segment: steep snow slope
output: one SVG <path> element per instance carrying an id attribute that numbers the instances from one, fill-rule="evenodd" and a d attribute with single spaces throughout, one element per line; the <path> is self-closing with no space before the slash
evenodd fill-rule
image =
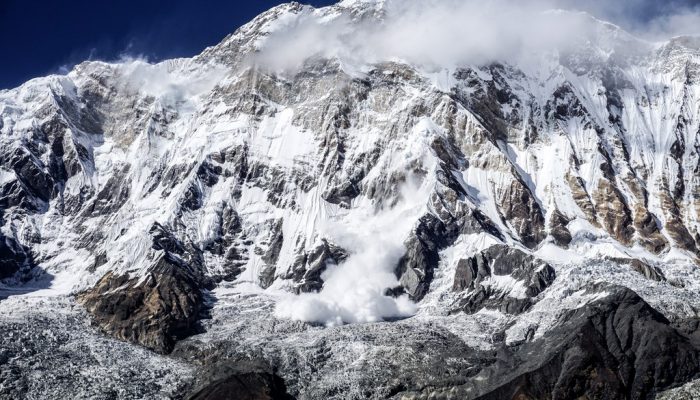
<path id="1" fill-rule="evenodd" d="M 584 36 L 509 60 L 449 65 L 407 63 L 409 54 L 331 52 L 320 43 L 294 65 L 277 64 L 296 48 L 284 38 L 337 34 L 338 41 L 373 26 L 392 26 L 393 9 L 384 2 L 346 1 L 318 9 L 293 3 L 271 9 L 197 57 L 150 64 L 136 59 L 119 63 L 85 62 L 66 75 L 34 79 L 15 89 L 0 92 L 0 273 L 3 295 L 48 302 L 63 310 L 66 296 L 75 296 L 101 331 L 161 352 L 176 354 L 193 363 L 210 363 L 218 343 L 238 343 L 236 350 L 221 351 L 221 358 L 260 358 L 279 371 L 292 394 L 308 398 L 424 395 L 496 396 L 515 387 L 535 398 L 544 393 L 579 397 L 601 383 L 610 392 L 641 398 L 696 377 L 698 350 L 691 338 L 697 328 L 700 191 L 699 41 L 680 37 L 658 45 L 637 40 L 616 27 L 581 14 L 548 11 L 543 18 L 577 21 Z M 635 344 L 622 346 L 602 335 L 603 356 L 571 338 L 591 325 Z M 571 367 L 561 346 L 580 346 L 593 362 Z M 430 371 L 453 347 L 456 372 L 445 367 Z M 541 356 L 508 370 L 532 348 L 541 345 Z M 377 371 L 389 357 L 397 367 L 387 377 Z M 548 366 L 552 359 L 564 360 L 556 377 Z M 395 348 L 394 337 L 405 338 L 406 352 Z M 14 297 L 0 303 L 1 310 L 13 307 Z M 640 379 L 645 373 L 656 374 L 652 382 Z M 651 326 L 658 337 L 646 337 Z"/>

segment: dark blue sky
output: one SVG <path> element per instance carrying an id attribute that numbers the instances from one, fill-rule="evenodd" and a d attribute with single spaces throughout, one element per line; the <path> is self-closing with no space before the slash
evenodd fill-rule
<path id="1" fill-rule="evenodd" d="M 59 72 L 62 66 L 70 66 L 88 59 L 113 60 L 124 54 L 145 56 L 152 60 L 195 55 L 206 47 L 217 43 L 225 36 L 260 13 L 285 1 L 279 0 L 108 0 L 0 0 L 0 89 L 14 87 L 31 78 Z M 304 0 L 306 4 L 322 5 L 335 3 L 327 0 Z"/>
<path id="2" fill-rule="evenodd" d="M 207 46 L 218 43 L 222 38 L 261 12 L 287 0 L 23 0 L 0 0 L 0 89 L 14 87 L 31 78 L 58 72 L 86 59 L 117 60 L 121 55 L 144 56 L 153 61 L 197 54 Z M 548 0 L 565 8 L 583 9 L 634 31 L 667 14 L 693 12 L 700 16 L 699 0 Z M 331 0 L 300 0 L 305 3 L 320 6 L 335 3 Z"/>

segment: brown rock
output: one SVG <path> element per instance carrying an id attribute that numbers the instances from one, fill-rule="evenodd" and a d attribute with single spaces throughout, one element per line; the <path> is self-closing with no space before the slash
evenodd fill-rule
<path id="1" fill-rule="evenodd" d="M 664 182 L 660 191 L 659 192 L 659 197 L 661 200 L 661 205 L 666 218 L 665 230 L 678 247 L 698 254 L 699 252 L 695 241 L 687 228 L 684 224 L 681 216 L 681 212 L 677 204 L 672 197 L 665 182 Z"/>
<path id="2" fill-rule="evenodd" d="M 92 289 L 78 295 L 78 301 L 83 304 L 93 318 L 93 323 L 106 333 L 120 339 L 141 345 L 161 353 L 169 353 L 177 340 L 185 337 L 197 331 L 197 322 L 204 303 L 203 296 L 194 278 L 189 271 L 168 261 L 163 257 L 141 283 L 137 278 L 130 279 L 127 275 L 116 275 L 109 271 Z"/>
<path id="3" fill-rule="evenodd" d="M 648 250 L 657 254 L 665 250 L 668 246 L 668 242 L 659 229 L 656 216 L 649 212 L 645 207 L 639 204 L 635 207 L 634 218 L 634 226 L 639 236 L 639 242 Z"/>
<path id="4" fill-rule="evenodd" d="M 596 213 L 604 229 L 612 236 L 623 244 L 630 244 L 634 231 L 631 213 L 627 205 L 623 196 L 614 184 L 605 178 L 599 180 L 598 187 L 593 196 Z"/>
<path id="5" fill-rule="evenodd" d="M 573 196 L 573 198 L 577 205 L 584 213 L 588 221 L 595 226 L 599 226 L 599 223 L 597 222 L 595 208 L 581 178 L 568 173 L 566 175 L 566 179 Z"/>
<path id="6" fill-rule="evenodd" d="M 499 194 L 497 201 L 504 220 L 508 222 L 514 228 L 522 243 L 529 248 L 535 248 L 545 238 L 544 223 L 544 217 L 540 207 L 536 200 L 526 185 L 519 179 L 514 179 L 504 192 Z"/>
<path id="7" fill-rule="evenodd" d="M 558 209 L 555 209 L 552 214 L 550 218 L 549 225 L 550 233 L 554 239 L 555 242 L 558 246 L 566 248 L 570 243 L 572 239 L 571 233 L 567 227 L 570 221 L 567 217 L 562 214 Z"/>

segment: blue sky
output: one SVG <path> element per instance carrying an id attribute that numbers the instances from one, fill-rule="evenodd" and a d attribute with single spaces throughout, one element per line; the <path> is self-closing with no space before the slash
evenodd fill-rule
<path id="1" fill-rule="evenodd" d="M 38 0 L 0 0 L 0 88 L 14 87 L 31 78 L 57 72 L 62 68 L 89 59 L 113 60 L 124 54 L 145 56 L 153 60 L 195 55 L 206 47 L 217 43 L 225 36 L 260 13 L 282 2 L 278 0 L 198 0 L 66 0 L 62 1 Z M 333 1 L 304 1 L 316 5 L 333 4 Z"/>
<path id="2" fill-rule="evenodd" d="M 45 0 L 0 0 L 0 88 L 14 87 L 31 78 L 61 71 L 65 68 L 87 59 L 115 60 L 122 55 L 143 56 L 155 61 L 175 57 L 195 55 L 207 46 L 212 45 L 261 12 L 281 2 L 280 0 L 99 0 L 66 0 L 62 2 Z M 699 0 L 541 0 L 560 7 L 582 9 L 618 24 L 629 30 L 651 35 L 667 35 L 700 25 Z M 303 0 L 316 6 L 331 4 L 329 0 Z"/>

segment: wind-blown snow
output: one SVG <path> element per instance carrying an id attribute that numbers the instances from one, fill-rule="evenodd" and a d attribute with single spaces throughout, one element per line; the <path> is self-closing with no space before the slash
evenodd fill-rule
<path id="1" fill-rule="evenodd" d="M 363 24 L 345 14 L 330 17 L 314 12 L 300 12 L 277 22 L 269 37 L 260 43 L 261 51 L 254 60 L 276 71 L 298 69 L 310 57 L 337 58 L 348 64 L 368 64 L 388 60 L 398 60 L 431 69 L 441 69 L 467 64 L 484 64 L 495 61 L 521 61 L 536 52 L 567 49 L 590 41 L 598 34 L 589 14 L 565 12 L 545 12 L 549 4 L 542 2 L 524 2 L 501 0 L 485 2 L 474 0 L 401 1 L 391 0 L 374 4 L 376 11 L 382 13 L 383 24 L 376 24 L 370 20 Z M 340 4 L 352 8 L 353 1 Z"/>

